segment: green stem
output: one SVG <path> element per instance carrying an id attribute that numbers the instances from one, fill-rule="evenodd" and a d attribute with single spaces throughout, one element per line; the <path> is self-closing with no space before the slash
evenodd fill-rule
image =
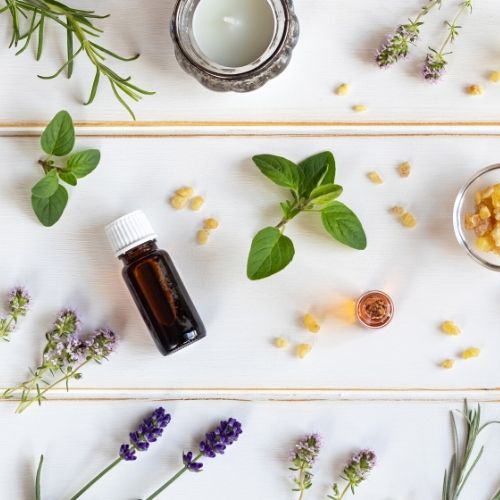
<path id="1" fill-rule="evenodd" d="M 70 500 L 75 500 L 79 498 L 98 481 L 106 474 L 119 464 L 123 460 L 122 457 L 118 457 L 118 458 L 104 469 L 98 474 L 82 488 L 74 495 L 72 496 Z"/>
<path id="2" fill-rule="evenodd" d="M 440 49 L 438 52 L 441 56 L 448 45 L 453 40 L 455 36 L 455 32 L 456 24 L 460 18 L 464 13 L 470 6 L 470 2 L 464 1 L 461 5 L 459 10 L 449 27 L 449 32 Z"/>
<path id="3" fill-rule="evenodd" d="M 348 483 L 342 492 L 338 500 L 342 500 L 348 491 L 350 487 L 350 483 L 349 485 Z"/>
<path id="4" fill-rule="evenodd" d="M 144 500 L 151 500 L 159 495 L 169 486 L 174 482 L 188 470 L 187 466 L 185 466 L 181 469 L 174 475 L 165 483 L 153 493 Z M 193 460 L 193 461 L 197 461 L 201 458 L 203 454 L 199 453 Z"/>
<path id="5" fill-rule="evenodd" d="M 71 379 L 81 368 L 87 364 L 91 360 L 86 360 L 70 372 L 65 375 L 51 384 L 42 391 L 37 394 L 37 396 L 28 401 L 21 401 L 15 412 L 21 414 L 27 409 L 36 401 L 41 401 L 43 397 L 46 393 L 57 385 L 63 382 Z"/>

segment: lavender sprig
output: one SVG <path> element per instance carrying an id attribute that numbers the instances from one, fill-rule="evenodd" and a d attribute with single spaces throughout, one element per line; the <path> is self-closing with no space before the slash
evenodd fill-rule
<path id="1" fill-rule="evenodd" d="M 184 466 L 165 483 L 153 493 L 145 499 L 150 500 L 155 498 L 187 471 L 198 472 L 203 469 L 203 463 L 199 461 L 202 457 L 214 458 L 219 454 L 221 455 L 225 453 L 227 447 L 237 441 L 242 432 L 242 424 L 234 418 L 230 418 L 226 421 L 222 421 L 214 430 L 209 432 L 205 435 L 205 439 L 200 442 L 198 454 L 195 457 L 192 451 L 183 454 L 183 462 Z"/>
<path id="2" fill-rule="evenodd" d="M 408 23 L 400 25 L 395 32 L 389 35 L 385 43 L 377 51 L 375 59 L 380 68 L 386 68 L 392 65 L 401 59 L 407 57 L 411 46 L 416 43 L 420 35 L 420 31 L 421 27 L 424 23 L 420 20 L 431 11 L 436 6 L 441 7 L 442 0 L 429 0 L 421 9 L 417 17 L 413 20 L 409 19 Z"/>
<path id="3" fill-rule="evenodd" d="M 9 291 L 7 298 L 7 303 L 8 315 L 0 318 L 0 340 L 9 341 L 11 333 L 14 331 L 20 318 L 26 316 L 31 302 L 31 296 L 25 288 L 21 287 L 16 287 Z"/>
<path id="4" fill-rule="evenodd" d="M 70 309 L 65 309 L 57 317 L 51 330 L 45 334 L 47 341 L 43 352 L 42 363 L 35 371 L 31 371 L 31 378 L 12 388 L 7 389 L 1 397 L 5 399 L 11 398 L 16 393 L 20 393 L 20 402 L 16 410 L 17 413 L 22 413 L 35 402 L 41 403 L 45 399 L 45 394 L 60 383 L 65 383 L 67 391 L 71 379 L 79 380 L 82 376 L 81 369 L 90 362 L 100 363 L 108 358 L 115 348 L 117 340 L 115 334 L 110 330 L 101 328 L 94 331 L 90 337 L 83 339 L 78 336 L 81 322 L 76 312 Z M 61 372 L 62 377 L 55 379 L 55 373 Z M 45 380 L 50 376 L 51 380 Z"/>
<path id="5" fill-rule="evenodd" d="M 457 23 L 461 16 L 467 11 L 472 12 L 472 0 L 466 0 L 461 3 L 457 14 L 452 22 L 446 21 L 448 33 L 441 47 L 437 50 L 429 47 L 429 52 L 427 53 L 425 63 L 422 72 L 425 79 L 432 82 L 438 81 L 444 74 L 447 64 L 446 56 L 450 55 L 452 52 L 446 52 L 447 47 L 452 44 L 453 44 L 457 37 L 461 28 Z"/>
<path id="6" fill-rule="evenodd" d="M 332 500 L 343 500 L 343 499 L 349 490 L 355 495 L 355 490 L 367 477 L 376 464 L 376 456 L 374 452 L 370 450 L 361 450 L 353 455 L 344 468 L 340 478 L 348 482 L 341 493 L 338 483 L 334 483 L 332 487 L 333 493 L 334 494 L 326 496 Z"/>
<path id="7" fill-rule="evenodd" d="M 321 438 L 317 433 L 307 435 L 295 445 L 294 449 L 290 452 L 290 461 L 292 465 L 289 469 L 298 473 L 296 478 L 293 479 L 296 486 L 292 491 L 300 492 L 299 500 L 303 499 L 306 490 L 312 486 L 312 477 L 313 479 L 312 469 L 314 465 L 321 448 Z"/>
<path id="8" fill-rule="evenodd" d="M 99 480 L 123 461 L 133 461 L 137 460 L 136 451 L 147 451 L 151 443 L 156 442 L 162 435 L 164 430 L 171 421 L 171 415 L 167 413 L 163 407 L 159 407 L 148 417 L 144 419 L 134 432 L 130 433 L 130 442 L 126 444 L 122 444 L 119 450 L 119 456 L 110 465 L 105 468 L 75 494 L 69 500 L 75 500 L 79 498 L 95 484 Z"/>

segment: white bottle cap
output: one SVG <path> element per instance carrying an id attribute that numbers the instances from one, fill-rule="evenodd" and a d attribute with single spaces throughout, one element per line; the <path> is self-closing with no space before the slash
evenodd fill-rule
<path id="1" fill-rule="evenodd" d="M 154 231 L 152 226 L 146 216 L 141 210 L 137 210 L 121 217 L 112 222 L 105 227 L 105 231 L 111 246 L 116 256 L 122 255 L 133 248 L 148 241 L 156 240 L 157 236 Z"/>

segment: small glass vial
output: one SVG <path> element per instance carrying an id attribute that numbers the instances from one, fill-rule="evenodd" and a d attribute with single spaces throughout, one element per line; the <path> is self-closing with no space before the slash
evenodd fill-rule
<path id="1" fill-rule="evenodd" d="M 373 329 L 383 328 L 391 322 L 394 314 L 394 305 L 392 299 L 385 293 L 381 291 L 369 291 L 364 294 L 358 299 L 356 307 L 356 315 L 359 322 L 366 327 Z"/>
<path id="2" fill-rule="evenodd" d="M 157 237 L 149 221 L 142 211 L 135 211 L 120 218 L 106 226 L 106 234 L 115 253 L 124 263 L 122 275 L 129 290 L 158 348 L 163 355 L 168 355 L 206 336 L 206 331 L 201 319 L 170 257 L 164 250 L 158 249 L 156 242 Z"/>

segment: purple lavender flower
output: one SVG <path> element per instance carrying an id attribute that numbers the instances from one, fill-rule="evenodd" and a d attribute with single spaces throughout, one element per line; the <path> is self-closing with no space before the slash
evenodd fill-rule
<path id="1" fill-rule="evenodd" d="M 432 82 L 436 82 L 443 76 L 447 63 L 446 59 L 444 54 L 438 52 L 431 49 L 431 51 L 427 54 L 425 64 L 422 72 L 425 79 Z"/>
<path id="2" fill-rule="evenodd" d="M 16 287 L 9 291 L 8 296 L 8 307 L 11 314 L 15 322 L 18 318 L 26 315 L 30 305 L 32 299 L 30 295 L 27 290 L 23 287 Z"/>
<path id="3" fill-rule="evenodd" d="M 224 454 L 226 447 L 234 443 L 242 432 L 242 427 L 240 422 L 233 418 L 228 419 L 230 420 L 220 422 L 218 427 L 205 435 L 205 440 L 201 441 L 199 447 L 200 452 L 205 456 L 213 458 L 218 454 Z"/>
<path id="4" fill-rule="evenodd" d="M 194 472 L 200 472 L 203 467 L 203 463 L 195 461 L 195 459 L 193 459 L 193 452 L 189 451 L 189 452 L 183 454 L 183 463 L 188 470 Z"/>
<path id="5" fill-rule="evenodd" d="M 353 455 L 343 470 L 343 478 L 348 481 L 351 487 L 355 487 L 365 480 L 370 472 L 376 466 L 376 456 L 374 452 L 370 450 L 361 450 Z"/>
<path id="6" fill-rule="evenodd" d="M 388 36 L 387 40 L 377 51 L 375 59 L 380 68 L 386 68 L 397 62 L 399 59 L 407 57 L 410 49 L 410 46 L 416 42 L 420 34 L 420 26 L 424 23 L 411 20 L 409 24 L 400 25 L 394 33 Z"/>
<path id="7" fill-rule="evenodd" d="M 128 462 L 136 459 L 136 450 L 141 451 L 146 451 L 149 447 L 151 443 L 156 442 L 158 438 L 162 436 L 164 430 L 171 421 L 171 416 L 165 412 L 164 407 L 158 407 L 151 415 L 151 416 L 143 420 L 143 421 L 134 432 L 130 433 L 130 444 L 123 444 L 120 448 L 120 457 Z"/>

